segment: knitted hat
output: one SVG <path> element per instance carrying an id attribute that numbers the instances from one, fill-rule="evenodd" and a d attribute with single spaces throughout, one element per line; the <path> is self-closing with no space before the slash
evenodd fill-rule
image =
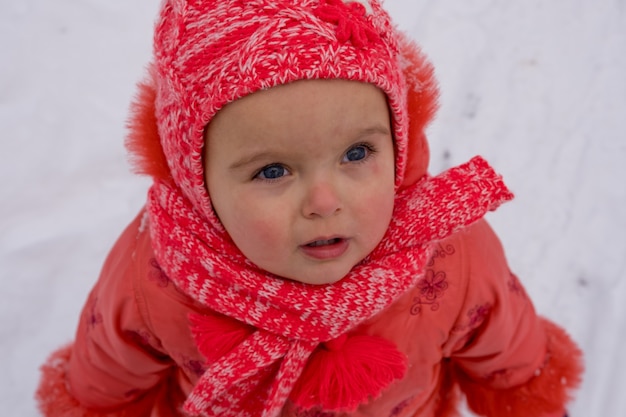
<path id="1" fill-rule="evenodd" d="M 425 172 L 428 161 L 428 149 L 422 131 L 436 110 L 437 90 L 431 65 L 424 59 L 418 48 L 393 28 L 390 18 L 377 0 L 164 0 L 155 30 L 154 45 L 154 60 L 149 77 L 140 87 L 140 93 L 134 105 L 127 145 L 135 154 L 137 171 L 162 179 L 170 178 L 204 217 L 216 223 L 204 181 L 203 156 L 204 132 L 207 125 L 220 109 L 232 101 L 257 91 L 303 79 L 346 79 L 374 84 L 386 94 L 391 112 L 396 154 L 396 187 L 416 182 Z"/>

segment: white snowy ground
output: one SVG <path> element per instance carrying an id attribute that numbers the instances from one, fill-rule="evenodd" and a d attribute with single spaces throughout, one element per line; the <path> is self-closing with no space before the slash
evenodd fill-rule
<path id="1" fill-rule="evenodd" d="M 626 3 L 622 0 L 387 0 L 387 6 L 401 27 L 419 40 L 436 65 L 442 89 L 442 109 L 430 131 L 433 173 L 481 153 L 502 173 L 518 198 L 489 217 L 507 247 L 510 262 L 523 280 L 539 311 L 565 326 L 585 350 L 587 369 L 584 384 L 571 408 L 571 417 L 626 417 L 626 237 Z M 148 180 L 131 176 L 122 143 L 127 106 L 150 55 L 151 28 L 159 1 L 95 0 L 2 0 L 0 8 L 0 416 L 27 417 L 37 416 L 32 396 L 38 377 L 38 368 L 50 351 L 71 340 L 81 305 L 112 242 L 142 204 Z"/>

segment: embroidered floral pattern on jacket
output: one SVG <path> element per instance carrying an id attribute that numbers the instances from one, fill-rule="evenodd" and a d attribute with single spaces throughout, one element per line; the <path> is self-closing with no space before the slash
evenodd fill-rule
<path id="1" fill-rule="evenodd" d="M 155 258 L 150 258 L 149 262 L 150 268 L 148 275 L 148 279 L 153 282 L 158 286 L 163 288 L 168 286 L 170 281 L 166 274 L 162 270 L 160 266 Z"/>
<path id="2" fill-rule="evenodd" d="M 192 359 L 191 359 L 184 361 L 183 366 L 187 372 L 194 375 L 198 377 L 202 376 L 202 375 L 206 370 L 207 369 L 203 361 Z"/>
<path id="3" fill-rule="evenodd" d="M 452 255 L 456 253 L 456 250 L 453 244 L 446 244 L 445 246 L 441 243 L 437 243 L 434 248 L 433 255 L 427 265 L 429 267 L 433 267 L 435 263 L 436 259 L 440 259 L 445 258 Z"/>
<path id="4" fill-rule="evenodd" d="M 356 1 L 330 0 L 325 0 L 320 7 L 315 10 L 316 15 L 324 21 L 337 25 L 337 39 L 340 43 L 344 43 L 350 40 L 353 45 L 359 49 L 380 38 L 380 37 L 372 28 L 367 19 L 368 10 L 364 5 Z"/>
<path id="5" fill-rule="evenodd" d="M 492 308 L 491 304 L 487 303 L 485 304 L 476 306 L 470 310 L 467 314 L 469 318 L 468 327 L 473 329 L 479 326 L 486 318 L 489 314 Z"/>
<path id="6" fill-rule="evenodd" d="M 410 404 L 412 400 L 412 398 L 410 398 L 403 401 L 399 404 L 393 408 L 389 416 L 390 417 L 395 417 L 399 415 Z"/>
<path id="7" fill-rule="evenodd" d="M 125 330 L 123 333 L 126 339 L 133 341 L 135 345 L 139 346 L 149 352 L 154 356 L 161 356 L 164 354 L 158 349 L 162 349 L 160 342 L 154 337 L 153 337 L 152 333 L 145 329 L 138 330 Z"/>
<path id="8" fill-rule="evenodd" d="M 452 332 L 464 332 L 475 329 L 481 325 L 490 313 L 492 309 L 492 305 L 488 303 L 477 305 L 470 309 L 466 314 L 467 320 L 463 323 L 457 325 L 453 327 Z"/>
<path id="9" fill-rule="evenodd" d="M 152 338 L 151 333 L 145 330 L 125 330 L 124 333 L 125 337 L 131 340 L 136 344 L 143 347 L 151 347 L 151 340 Z"/>
<path id="10" fill-rule="evenodd" d="M 84 319 L 87 325 L 87 329 L 89 330 L 100 324 L 102 324 L 103 320 L 102 314 L 98 311 L 97 306 L 97 297 L 91 296 L 88 301 L 88 306 L 85 311 Z"/>
<path id="11" fill-rule="evenodd" d="M 448 284 L 446 278 L 446 273 L 443 271 L 436 272 L 432 269 L 427 269 L 424 277 L 418 282 L 417 287 L 419 290 L 419 296 L 414 298 L 412 306 L 410 311 L 412 315 L 418 315 L 421 313 L 423 305 L 430 305 L 430 311 L 437 311 L 440 305 L 438 301 L 444 294 L 448 287 Z"/>
<path id="12" fill-rule="evenodd" d="M 203 375 L 206 371 L 208 367 L 205 361 L 182 353 L 173 353 L 172 356 L 177 364 L 180 366 L 189 377 L 199 377 Z"/>
<path id="13" fill-rule="evenodd" d="M 515 274 L 511 273 L 507 284 L 510 291 L 515 294 L 523 298 L 527 298 L 527 296 L 525 291 L 519 280 Z"/>

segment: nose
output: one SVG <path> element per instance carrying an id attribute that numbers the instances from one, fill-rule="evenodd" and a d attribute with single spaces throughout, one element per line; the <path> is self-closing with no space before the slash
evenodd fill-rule
<path id="1" fill-rule="evenodd" d="M 333 215 L 342 210 L 342 204 L 337 185 L 333 183 L 332 179 L 323 179 L 314 182 L 308 186 L 303 203 L 303 215 L 308 218 L 313 218 L 318 217 L 325 218 Z"/>

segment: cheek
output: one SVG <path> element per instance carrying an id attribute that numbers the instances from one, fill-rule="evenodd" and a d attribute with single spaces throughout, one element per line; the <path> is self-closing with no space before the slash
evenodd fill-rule
<path id="1" fill-rule="evenodd" d="M 256 218 L 252 219 L 248 219 L 247 226 L 242 231 L 244 237 L 249 236 L 259 245 L 261 245 L 261 250 L 266 249 L 271 249 L 271 247 L 279 242 L 281 236 L 280 229 L 275 223 L 270 220 L 263 218 Z"/>
<path id="2" fill-rule="evenodd" d="M 228 225 L 224 225 L 234 242 L 247 257 L 254 261 L 254 254 L 261 254 L 274 251 L 285 239 L 285 233 L 287 226 L 280 220 L 285 218 L 274 210 L 264 210 L 257 205 L 247 202 L 243 198 L 233 209 L 237 211 L 229 218 Z M 257 207 L 252 209 L 249 207 Z"/>
<path id="3" fill-rule="evenodd" d="M 391 218 L 393 210 L 394 195 L 393 190 L 390 191 L 384 190 L 379 193 L 370 196 L 367 201 L 364 202 L 364 207 L 366 208 L 368 217 L 374 222 L 378 224 L 384 224 L 384 228 L 386 228 Z"/>
<path id="4" fill-rule="evenodd" d="M 388 181 L 366 194 L 360 202 L 361 215 L 364 221 L 370 225 L 371 239 L 381 239 L 388 227 L 392 217 L 395 197 L 393 182 Z"/>

